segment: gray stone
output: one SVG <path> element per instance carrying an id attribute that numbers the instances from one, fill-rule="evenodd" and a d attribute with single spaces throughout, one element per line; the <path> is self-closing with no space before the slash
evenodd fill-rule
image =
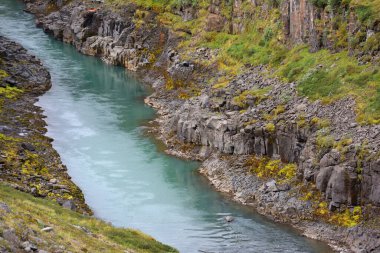
<path id="1" fill-rule="evenodd" d="M 43 232 L 50 232 L 54 230 L 53 227 L 46 227 L 40 230 Z"/>
<path id="2" fill-rule="evenodd" d="M 18 236 L 16 234 L 14 229 L 5 229 L 3 232 L 2 237 L 7 241 L 14 245 L 18 245 L 20 244 L 20 240 Z"/>
<path id="3" fill-rule="evenodd" d="M 58 182 L 59 181 L 55 178 L 53 178 L 49 180 L 49 183 L 53 184 L 57 184 Z"/>
<path id="4" fill-rule="evenodd" d="M 333 200 L 331 201 L 338 204 L 342 203 L 343 204 L 347 202 L 348 196 L 348 175 L 344 168 L 337 166 L 333 168 L 333 170 L 332 174 L 327 185 L 326 194 L 327 198 Z"/>
<path id="5" fill-rule="evenodd" d="M 265 184 L 267 192 L 268 191 L 273 192 L 277 192 L 279 190 L 276 184 L 276 181 L 274 180 L 272 180 L 270 181 Z"/>
<path id="6" fill-rule="evenodd" d="M 22 143 L 21 146 L 23 149 L 30 151 L 33 151 L 31 152 L 35 151 L 35 149 L 34 145 L 33 145 L 29 143 Z"/>
<path id="7" fill-rule="evenodd" d="M 317 189 L 321 191 L 321 192 L 325 192 L 330 179 L 332 173 L 334 168 L 332 167 L 323 167 L 325 168 L 321 168 L 316 178 L 316 185 Z"/>
<path id="8" fill-rule="evenodd" d="M 11 213 L 11 210 L 7 204 L 3 202 L 0 202 L 0 210 L 4 211 L 6 213 Z"/>
<path id="9" fill-rule="evenodd" d="M 67 200 L 62 203 L 62 207 L 66 208 L 67 209 L 75 211 L 76 210 L 76 206 L 74 202 L 71 200 Z"/>
<path id="10" fill-rule="evenodd" d="M 333 212 L 337 210 L 340 206 L 340 204 L 338 203 L 336 203 L 332 201 L 329 203 L 329 207 L 328 207 L 330 211 L 334 211 Z"/>
<path id="11" fill-rule="evenodd" d="M 37 251 L 38 249 L 35 245 L 28 241 L 26 241 L 21 244 L 22 248 L 24 248 L 25 251 L 30 252 Z"/>

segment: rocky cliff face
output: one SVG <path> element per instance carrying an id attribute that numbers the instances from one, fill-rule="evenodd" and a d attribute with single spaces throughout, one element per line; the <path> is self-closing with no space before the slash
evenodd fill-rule
<path id="1" fill-rule="evenodd" d="M 324 105 L 319 102 L 311 103 L 305 99 L 297 96 L 295 91 L 291 84 L 284 84 L 275 79 L 265 79 L 259 73 L 263 70 L 255 68 L 250 73 L 238 77 L 224 88 L 216 91 L 210 90 L 199 97 L 189 100 L 174 115 L 167 129 L 174 129 L 179 140 L 218 150 L 223 153 L 238 155 L 255 154 L 261 156 L 267 156 L 287 162 L 299 164 L 299 175 L 303 180 L 315 182 L 319 190 L 325 193 L 326 199 L 330 201 L 331 209 L 342 205 L 378 204 L 380 200 L 378 192 L 378 179 L 379 161 L 377 157 L 378 147 L 380 143 L 380 126 L 360 126 L 355 123 L 355 102 L 351 99 L 342 100 L 330 105 Z M 248 90 L 260 89 L 271 88 L 261 97 L 250 94 L 245 105 L 238 105 L 234 99 Z M 321 119 L 330 119 L 327 126 L 321 126 Z M 268 122 L 268 118 L 272 118 L 273 126 Z"/>
<path id="2" fill-rule="evenodd" d="M 321 41 L 319 31 L 317 31 L 315 23 L 316 17 L 321 15 L 320 11 L 315 8 L 309 1 L 305 0 L 290 0 L 284 2 L 282 6 L 282 16 L 284 24 L 284 30 L 286 35 L 293 41 L 297 43 L 308 42 L 312 45 L 312 48 L 316 49 L 320 48 Z"/>
<path id="3" fill-rule="evenodd" d="M 249 1 L 239 0 L 235 0 L 230 3 L 218 0 L 214 0 L 210 2 L 208 21 L 208 29 L 215 31 L 222 31 L 223 29 L 233 34 L 239 34 L 245 31 L 249 24 L 248 20 L 252 20 L 254 16 L 260 12 L 263 17 L 267 16 L 270 11 L 276 9 L 280 12 L 281 19 L 286 42 L 292 45 L 306 43 L 310 45 L 310 49 L 314 52 L 323 48 L 327 48 L 331 50 L 338 51 L 344 49 L 349 49 L 351 53 L 363 58 L 367 54 L 367 61 L 370 54 L 375 60 L 379 58 L 379 46 L 363 49 L 372 36 L 376 36 L 380 31 L 380 27 L 377 21 L 366 23 L 358 18 L 354 9 L 347 3 L 337 1 L 338 6 L 329 6 L 327 3 L 320 6 L 308 0 L 295 0 L 277 1 L 255 0 Z M 227 14 L 220 10 L 228 5 L 228 10 Z"/>
<path id="4" fill-rule="evenodd" d="M 310 46 L 312 51 L 316 51 L 322 48 L 327 48 L 337 50 L 349 47 L 353 50 L 356 45 L 349 44 L 351 38 L 353 38 L 361 32 L 367 33 L 376 32 L 380 32 L 376 26 L 368 27 L 361 25 L 353 10 L 350 10 L 349 6 L 335 7 L 337 8 L 329 7 L 322 8 L 314 5 L 309 0 L 290 0 L 288 1 L 284 1 L 281 6 L 282 17 L 284 25 L 284 32 L 291 42 L 300 43 L 308 43 Z M 339 29 L 344 30 L 347 34 L 340 38 L 338 37 Z"/>
<path id="5" fill-rule="evenodd" d="M 86 6 L 79 2 L 74 2 L 73 4 L 64 6 L 57 12 L 53 12 L 47 16 L 43 16 L 37 21 L 37 25 L 43 28 L 47 33 L 51 33 L 56 38 L 73 45 L 84 54 L 101 57 L 105 61 L 111 64 L 123 66 L 130 70 L 136 71 L 153 63 L 166 42 L 168 35 L 168 31 L 154 22 L 155 18 L 155 14 L 151 12 L 147 12 L 137 13 L 137 7 L 132 4 L 118 13 L 114 13 L 106 9 L 101 8 L 97 9 Z M 145 22 L 151 24 L 149 27 L 145 26 L 140 27 L 133 21 L 135 15 L 142 15 Z M 41 7 L 34 6 L 34 12 L 38 12 Z"/>
<path id="6" fill-rule="evenodd" d="M 210 84 L 210 79 L 224 77 L 215 65 L 205 64 L 218 54 L 218 50 L 199 48 L 189 56 L 178 45 L 181 39 L 177 31 L 170 30 L 159 21 L 157 12 L 143 9 L 131 3 L 114 11 L 101 4 L 74 1 L 55 12 L 46 13 L 46 5 L 38 1 L 29 1 L 28 9 L 38 16 L 37 25 L 57 38 L 72 44 L 82 53 L 100 57 L 107 63 L 123 66 L 136 72 L 156 90 L 147 102 L 159 109 L 159 119 L 161 136 L 171 149 L 172 153 L 205 160 L 202 170 L 219 190 L 234 194 L 237 200 L 262 208 L 262 212 L 286 222 L 289 217 L 320 219 L 312 215 L 316 207 L 309 201 L 299 201 L 303 187 L 315 186 L 321 196 L 318 201 L 326 201 L 330 211 L 349 211 L 355 206 L 361 206 L 366 219 L 373 221 L 373 216 L 379 212 L 380 202 L 380 162 L 379 158 L 380 130 L 379 125 L 361 126 L 356 123 L 356 104 L 353 98 L 345 98 L 326 105 L 318 100 L 314 102 L 297 95 L 297 83 L 288 83 L 262 75 L 269 70 L 262 66 L 254 67 L 246 66 L 242 74 L 227 81 L 217 88 Z M 334 33 L 331 21 L 337 16 L 313 5 L 305 0 L 287 0 L 278 6 L 257 0 L 248 2 L 235 0 L 227 15 L 223 10 L 226 2 L 213 0 L 208 8 L 205 29 L 212 31 L 226 30 L 237 35 L 245 30 L 245 22 L 253 15 L 246 6 L 261 6 L 265 11 L 277 7 L 281 9 L 283 26 L 288 43 L 310 43 L 312 51 L 324 47 L 336 49 L 334 37 L 327 36 L 322 26 Z M 279 181 L 269 183 L 264 180 L 245 180 L 252 177 L 246 162 L 252 155 L 263 156 L 289 163 L 296 163 L 298 167 L 294 180 L 285 184 Z M 368 252 L 380 247 L 376 230 L 354 242 L 354 251 Z M 190 21 L 198 14 L 196 8 L 188 6 L 174 10 L 185 19 Z M 351 32 L 358 31 L 356 17 L 344 11 L 340 12 Z M 181 97 L 183 88 L 190 83 L 197 83 L 193 98 Z M 361 227 L 354 233 L 336 233 L 336 241 L 345 241 L 338 236 L 355 238 L 356 233 L 362 233 L 365 228 Z M 232 164 L 221 163 L 215 152 L 231 155 Z M 245 176 L 237 180 L 230 167 L 238 167 Z M 319 237 L 327 240 L 322 229 L 318 233 Z M 282 207 L 267 203 L 281 203 Z M 374 58 L 379 52 L 373 51 Z M 192 31 L 180 30 L 188 34 Z"/>

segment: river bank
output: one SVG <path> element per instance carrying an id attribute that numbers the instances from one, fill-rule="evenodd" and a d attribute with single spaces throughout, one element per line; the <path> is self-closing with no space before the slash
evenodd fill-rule
<path id="1" fill-rule="evenodd" d="M 1 110 L 0 115 L 1 119 L 0 134 L 1 156 L 0 160 L 2 177 L 1 181 L 6 183 L 17 189 L 31 194 L 37 197 L 42 197 L 55 200 L 63 206 L 81 213 L 91 214 L 91 211 L 85 203 L 83 192 L 71 181 L 66 168 L 62 163 L 59 155 L 53 148 L 51 144 L 52 140 L 45 136 L 46 126 L 42 109 L 34 105 L 40 96 L 46 92 L 51 86 L 50 74 L 38 59 L 30 54 L 18 44 L 0 36 L 1 60 L 0 64 L 1 74 Z"/>
<path id="2" fill-rule="evenodd" d="M 318 102 L 309 102 L 306 98 L 298 97 L 294 88 L 296 84 L 284 84 L 276 79 L 263 77 L 261 73 L 266 72 L 265 68 L 247 68 L 247 73 L 222 83 L 206 84 L 211 77 L 219 77 L 213 66 L 205 66 L 199 63 L 211 59 L 217 51 L 206 48 L 198 48 L 193 58 L 184 60 L 176 48 L 179 38 L 167 28 L 156 22 L 156 13 L 149 11 L 143 13 L 135 6 L 128 6 L 124 9 L 112 10 L 105 6 L 75 1 L 68 5 L 47 6 L 42 3 L 29 5 L 29 10 L 38 15 L 37 25 L 57 38 L 70 43 L 83 53 L 101 57 L 108 63 L 124 66 L 139 73 L 143 80 L 151 84 L 156 91 L 146 102 L 159 110 L 159 133 L 169 148 L 169 153 L 188 158 L 197 157 L 204 162 L 201 170 L 213 183 L 218 190 L 233 194 L 237 200 L 257 207 L 258 211 L 273 217 L 279 221 L 291 223 L 305 231 L 308 236 L 327 241 L 341 251 L 348 245 L 354 251 L 374 251 L 379 245 L 376 215 L 378 209 L 377 174 L 378 126 L 360 126 L 355 119 L 355 101 L 349 98 L 340 100 L 327 106 Z M 252 156 L 252 154 L 269 156 L 275 160 L 275 164 Z M 279 158 L 284 161 L 298 164 L 298 170 L 280 163 Z M 273 168 L 274 173 L 268 176 L 257 168 Z M 48 6 L 60 10 L 45 17 Z M 319 220 L 340 223 L 340 226 L 327 224 Z M 186 88 L 191 83 L 201 84 L 194 87 Z M 231 156 L 219 155 L 219 152 L 235 155 Z M 360 187 L 361 195 L 354 194 Z M 256 175 L 262 175 L 260 180 Z M 100 8 L 94 12 L 90 10 Z"/>

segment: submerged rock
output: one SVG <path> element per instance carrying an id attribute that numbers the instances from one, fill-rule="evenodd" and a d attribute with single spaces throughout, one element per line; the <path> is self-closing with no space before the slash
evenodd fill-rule
<path id="1" fill-rule="evenodd" d="M 234 217 L 232 216 L 227 216 L 224 218 L 226 222 L 230 222 L 234 221 Z"/>

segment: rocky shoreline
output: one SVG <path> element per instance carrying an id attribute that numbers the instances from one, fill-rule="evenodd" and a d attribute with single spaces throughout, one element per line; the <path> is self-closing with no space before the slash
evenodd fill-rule
<path id="1" fill-rule="evenodd" d="M 285 84 L 278 79 L 262 74 L 269 71 L 264 66 L 254 67 L 247 66 L 241 75 L 234 77 L 223 83 L 209 83 L 212 78 L 217 79 L 224 74 L 218 72 L 216 66 L 202 64 L 213 58 L 217 51 L 207 48 L 198 48 L 190 59 L 177 47 L 180 39 L 175 33 L 157 21 L 157 12 L 142 9 L 133 4 L 114 9 L 102 4 L 84 1 L 72 1 L 68 4 L 59 0 L 50 5 L 42 1 L 26 1 L 28 10 L 37 16 L 37 25 L 58 39 L 71 44 L 84 54 L 100 57 L 107 63 L 123 66 L 137 73 L 142 81 L 151 84 L 155 92 L 145 102 L 157 109 L 159 117 L 155 121 L 159 127 L 151 130 L 169 147 L 167 153 L 189 159 L 197 159 L 203 162 L 200 172 L 208 178 L 217 190 L 231 194 L 235 200 L 254 207 L 261 213 L 277 221 L 289 223 L 302 230 L 306 236 L 325 241 L 341 252 L 377 252 L 380 246 L 379 213 L 380 196 L 379 191 L 379 165 L 378 152 L 380 140 L 380 129 L 378 125 L 363 126 L 356 123 L 355 101 L 348 97 L 326 105 L 320 101 L 313 102 L 297 95 L 296 83 Z M 183 87 L 192 83 L 200 84 L 186 91 Z M 179 15 L 186 16 L 186 9 Z M 297 164 L 296 168 L 285 164 Z M 265 171 L 273 171 L 268 176 Z"/>
<path id="2" fill-rule="evenodd" d="M 289 224 L 298 229 L 307 237 L 328 243 L 334 251 L 343 253 L 352 252 L 375 252 L 379 244 L 379 230 L 366 225 L 361 225 L 351 228 L 344 227 L 327 223 L 315 215 L 314 202 L 308 199 L 304 199 L 304 188 L 297 185 L 280 184 L 273 179 L 267 180 L 258 178 L 255 174 L 251 172 L 247 162 L 252 156 L 248 155 L 232 155 L 220 153 L 217 149 L 193 145 L 184 145 L 178 141 L 169 134 L 172 126 L 167 124 L 171 122 L 173 115 L 168 109 L 168 103 L 155 98 L 156 94 L 153 94 L 144 101 L 148 104 L 158 110 L 158 116 L 151 124 L 159 127 L 150 130 L 159 139 L 165 143 L 168 148 L 165 152 L 170 155 L 173 155 L 184 159 L 193 160 L 195 159 L 202 162 L 198 173 L 207 178 L 216 190 L 227 194 L 235 201 L 244 205 L 251 206 L 259 213 L 277 222 Z M 309 185 L 313 190 L 313 194 L 317 192 L 314 185 Z"/>
<path id="3" fill-rule="evenodd" d="M 17 189 L 35 196 L 55 200 L 61 205 L 69 209 L 88 214 L 92 213 L 86 204 L 82 192 L 72 181 L 56 150 L 51 146 L 52 139 L 45 136 L 47 130 L 42 109 L 35 105 L 39 97 L 47 91 L 51 86 L 50 74 L 37 58 L 29 54 L 22 46 L 3 37 L 0 37 L 0 143 L 0 170 L 1 176 L 0 181 Z"/>

